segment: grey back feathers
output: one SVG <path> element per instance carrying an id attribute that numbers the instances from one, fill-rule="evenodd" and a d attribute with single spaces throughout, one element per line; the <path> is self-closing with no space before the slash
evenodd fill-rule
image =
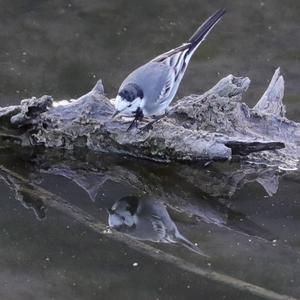
<path id="1" fill-rule="evenodd" d="M 133 83 L 140 87 L 143 91 L 144 97 L 158 98 L 160 93 L 163 88 L 169 69 L 167 65 L 154 62 L 150 62 L 140 67 L 134 71 L 125 79 L 121 85 L 119 91 L 119 95 L 125 87 L 125 91 L 128 85 Z"/>

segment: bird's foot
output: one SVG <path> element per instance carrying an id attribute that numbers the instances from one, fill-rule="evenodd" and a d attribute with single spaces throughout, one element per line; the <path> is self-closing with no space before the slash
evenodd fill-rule
<path id="1" fill-rule="evenodd" d="M 152 121 L 148 123 L 144 126 L 139 129 L 139 133 L 145 132 L 149 132 L 148 131 L 153 129 L 153 124 L 157 121 L 155 120 L 153 121 Z"/>
<path id="2" fill-rule="evenodd" d="M 127 133 L 129 131 L 134 127 L 136 127 L 137 129 L 138 125 L 137 127 L 138 120 L 135 118 L 131 123 L 127 129 Z"/>
<path id="3" fill-rule="evenodd" d="M 148 131 L 153 129 L 153 124 L 157 123 L 160 120 L 166 116 L 167 115 L 165 112 L 165 114 L 158 116 L 153 117 L 155 118 L 155 119 L 149 122 L 139 130 L 139 133 L 145 132 L 149 132 Z"/>
<path id="4" fill-rule="evenodd" d="M 135 116 L 132 122 L 129 127 L 128 126 L 127 132 L 133 128 L 135 126 L 137 129 L 138 121 L 142 121 L 143 117 L 143 112 L 139 106 L 135 113 Z"/>

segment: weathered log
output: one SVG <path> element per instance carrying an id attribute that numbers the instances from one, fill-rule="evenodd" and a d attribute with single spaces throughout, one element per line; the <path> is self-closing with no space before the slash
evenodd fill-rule
<path id="1" fill-rule="evenodd" d="M 275 73 L 271 82 L 266 92 L 253 109 L 241 102 L 243 93 L 248 89 L 250 82 L 248 78 L 235 77 L 230 75 L 222 79 L 210 90 L 202 95 L 192 95 L 179 100 L 171 110 L 168 116 L 153 125 L 153 129 L 147 132 L 142 132 L 135 128 L 127 133 L 128 123 L 121 119 L 115 120 L 111 119 L 114 109 L 112 103 L 105 96 L 102 84 L 99 80 L 92 91 L 76 100 L 69 101 L 63 105 L 56 106 L 51 97 L 47 96 L 23 100 L 20 106 L 9 107 L 0 109 L 0 134 L 2 141 L 16 143 L 27 146 L 41 145 L 48 147 L 71 149 L 86 147 L 91 150 L 105 152 L 119 153 L 141 158 L 163 161 L 195 161 L 226 160 L 231 159 L 233 155 L 248 156 L 247 159 L 257 162 L 266 163 L 276 163 L 285 167 L 292 168 L 297 165 L 300 152 L 300 124 L 289 120 L 285 116 L 285 108 L 282 102 L 284 87 L 284 81 L 278 68 Z"/>

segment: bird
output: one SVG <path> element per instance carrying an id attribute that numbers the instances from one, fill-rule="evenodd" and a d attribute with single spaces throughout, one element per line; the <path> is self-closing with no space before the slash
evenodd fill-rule
<path id="1" fill-rule="evenodd" d="M 186 43 L 184 43 L 178 47 L 162 54 L 156 57 L 149 62 L 139 67 L 129 74 L 122 83 L 118 91 L 115 101 L 115 111 L 113 118 L 119 115 L 129 117 L 135 117 L 128 129 L 129 130 L 145 117 L 149 117 L 154 120 L 148 123 L 147 129 L 168 113 L 169 107 L 177 92 L 180 83 L 184 75 L 190 60 L 192 56 L 201 43 L 212 29 L 224 15 L 226 11 L 223 9 L 219 9 L 204 22 L 195 32 Z"/>
<path id="2" fill-rule="evenodd" d="M 149 241 L 159 243 L 179 244 L 200 255 L 207 256 L 199 248 L 180 233 L 176 225 L 171 218 L 163 202 L 152 196 L 148 196 L 140 198 L 133 196 L 125 196 L 114 203 L 112 207 L 107 210 L 109 215 L 108 218 L 108 223 L 109 227 L 129 235 L 139 240 Z"/>

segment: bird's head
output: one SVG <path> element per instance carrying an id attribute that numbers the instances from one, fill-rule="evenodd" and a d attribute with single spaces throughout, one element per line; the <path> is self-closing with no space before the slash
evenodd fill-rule
<path id="1" fill-rule="evenodd" d="M 119 114 L 129 116 L 133 116 L 137 110 L 144 96 L 142 89 L 136 84 L 133 84 L 129 83 L 120 89 L 116 98 L 115 107 L 116 111 L 114 115 L 115 116 Z"/>

